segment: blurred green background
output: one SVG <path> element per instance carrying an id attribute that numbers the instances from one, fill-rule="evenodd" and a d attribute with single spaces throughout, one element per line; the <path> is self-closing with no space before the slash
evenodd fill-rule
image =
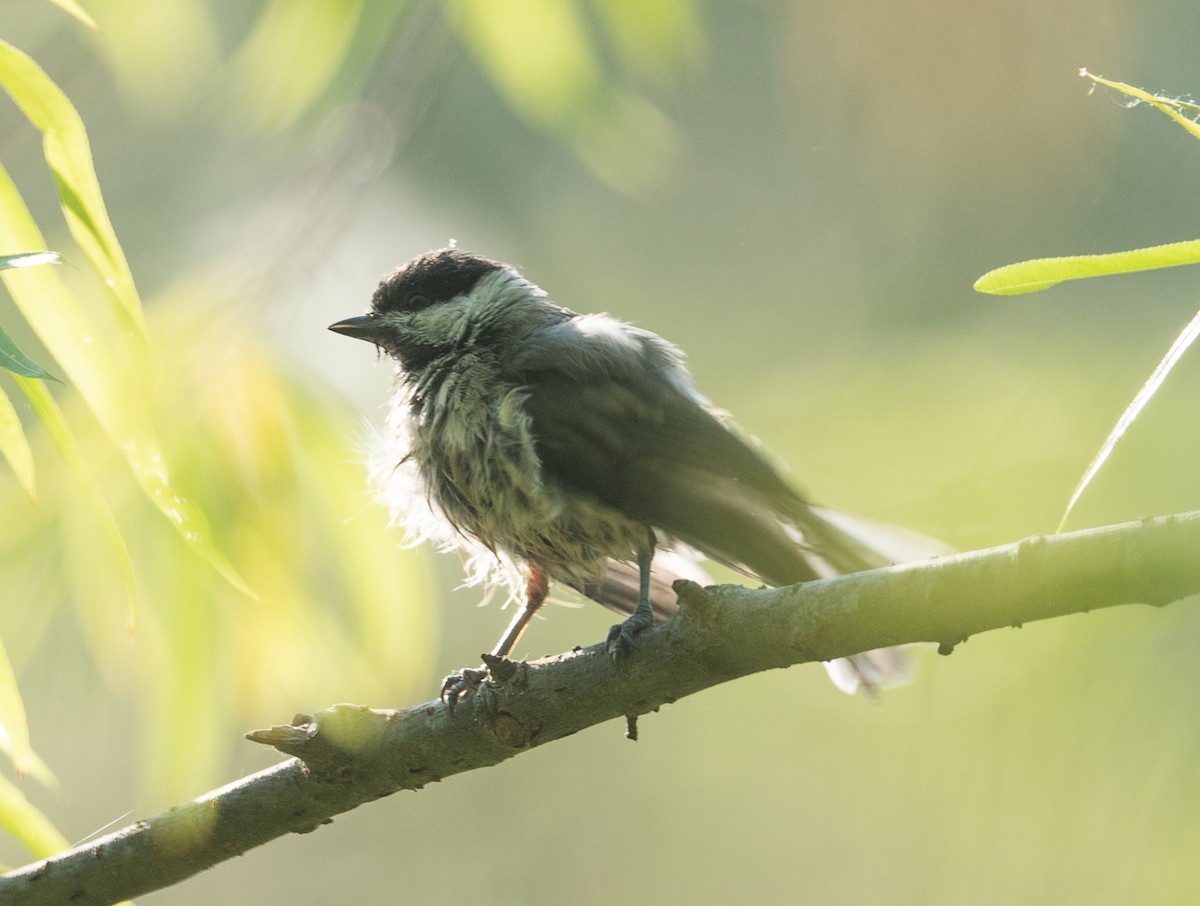
<path id="1" fill-rule="evenodd" d="M 507 617 L 495 605 L 479 611 L 453 557 L 400 549 L 366 492 L 361 447 L 389 392 L 390 367 L 324 327 L 364 308 L 381 274 L 452 237 L 463 247 L 517 264 L 561 304 L 630 319 L 683 345 L 702 389 L 777 455 L 815 500 L 977 548 L 1053 530 L 1073 487 L 1110 427 L 1197 305 L 1189 269 L 1078 283 L 1015 300 L 977 296 L 970 285 L 986 269 L 1026 257 L 1126 249 L 1199 236 L 1200 145 L 1163 117 L 1088 86 L 1077 67 L 1172 95 L 1200 87 L 1195 6 L 1183 0 L 963 3 L 467 0 L 445 3 L 87 0 L 98 34 L 44 1 L 7 0 L 0 36 L 33 55 L 74 101 L 88 126 L 105 199 L 145 300 L 158 367 L 145 383 L 177 486 L 207 512 L 220 546 L 261 597 L 241 596 L 194 556 L 144 499 L 69 387 L 58 390 L 125 535 L 139 576 L 136 627 L 129 633 L 121 577 L 65 470 L 30 418 L 39 472 L 36 504 L 0 469 L 0 633 L 17 668 L 35 747 L 62 781 L 58 792 L 22 787 L 71 840 L 157 811 L 277 760 L 239 734 L 341 700 L 396 707 L 432 698 L 442 675 L 490 647 Z M 975 637 L 949 657 L 923 656 L 917 681 L 874 702 L 841 696 L 816 666 L 760 675 L 687 699 L 643 720 L 638 745 L 607 725 L 485 771 L 365 807 L 308 836 L 287 838 L 139 902 L 359 903 L 560 900 L 610 902 L 1184 903 L 1200 900 L 1200 725 L 1195 718 L 1200 613 L 1187 603 L 1162 610 L 1127 608 Z M 1200 366 L 1191 355 L 1153 402 L 1074 512 L 1072 528 L 1200 507 L 1194 391 Z M 0 153 L 56 249 L 72 254 L 36 134 L 6 101 L 0 104 Z M 588 607 L 552 609 L 521 643 L 530 658 L 601 639 L 612 617 Z M 0 321 L 33 354 L 40 350 L 4 297 Z M 0 839 L 0 862 L 28 860 L 13 842 Z"/>

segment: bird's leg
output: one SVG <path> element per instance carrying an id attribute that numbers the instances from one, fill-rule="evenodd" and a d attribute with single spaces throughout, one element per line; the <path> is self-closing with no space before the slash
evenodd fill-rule
<path id="1" fill-rule="evenodd" d="M 485 665 L 479 668 L 465 668 L 460 672 L 448 676 L 444 679 L 441 690 L 441 698 L 452 714 L 459 700 L 472 691 L 492 672 L 492 668 L 505 661 L 532 619 L 541 607 L 548 594 L 549 577 L 541 568 L 531 563 L 526 565 L 526 584 L 524 601 L 513 617 L 504 633 L 489 655 L 484 655 Z"/>
<path id="2" fill-rule="evenodd" d="M 525 600 L 514 616 L 509 625 L 491 653 L 492 657 L 501 658 L 507 657 L 533 618 L 541 607 L 548 594 L 548 585 L 549 577 L 538 567 L 530 563 L 527 567 Z"/>
<path id="3" fill-rule="evenodd" d="M 639 578 L 639 593 L 638 602 L 632 615 L 622 623 L 611 627 L 605 644 L 613 659 L 619 661 L 626 657 L 631 651 L 633 637 L 653 624 L 653 609 L 650 599 L 650 585 L 651 567 L 656 545 L 655 536 L 652 529 L 647 529 L 645 542 L 638 552 Z"/>

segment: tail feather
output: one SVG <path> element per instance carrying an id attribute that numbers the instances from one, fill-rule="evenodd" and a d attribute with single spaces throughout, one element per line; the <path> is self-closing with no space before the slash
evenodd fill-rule
<path id="1" fill-rule="evenodd" d="M 768 581 L 781 585 L 811 578 L 812 574 L 828 577 L 951 553 L 952 549 L 940 541 L 913 532 L 825 508 L 804 506 L 801 511 L 791 514 L 797 529 L 796 557 L 804 561 L 800 579 L 789 580 L 782 576 L 764 576 Z M 876 649 L 823 663 L 835 687 L 850 695 L 862 690 L 868 694 L 910 681 L 914 668 L 908 645 Z M 677 611 L 677 600 L 672 585 L 677 579 L 686 578 L 705 586 L 713 581 L 695 560 L 677 551 L 660 549 L 654 557 L 651 575 L 650 596 L 656 622 L 665 621 Z M 639 597 L 639 570 L 637 564 L 608 560 L 602 579 L 576 588 L 582 594 L 624 617 L 632 614 Z"/>
<path id="2" fill-rule="evenodd" d="M 714 581 L 699 564 L 685 555 L 671 550 L 659 550 L 655 555 L 651 572 L 650 597 L 656 622 L 662 622 L 674 615 L 678 608 L 677 599 L 672 586 L 677 579 L 688 579 L 702 585 L 710 585 Z M 638 564 L 609 560 L 602 578 L 597 582 L 587 584 L 576 589 L 588 598 L 623 616 L 631 616 L 638 602 L 640 578 Z"/>

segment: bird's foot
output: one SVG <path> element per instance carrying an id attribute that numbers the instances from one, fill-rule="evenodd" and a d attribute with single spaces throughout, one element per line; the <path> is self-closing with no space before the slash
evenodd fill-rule
<path id="1" fill-rule="evenodd" d="M 453 716 L 456 707 L 460 701 L 471 694 L 490 675 L 486 666 L 478 668 L 464 668 L 459 672 L 450 674 L 444 678 L 441 688 L 440 699 L 445 704 L 450 715 Z"/>
<path id="2" fill-rule="evenodd" d="M 611 627 L 606 640 L 606 649 L 613 660 L 619 663 L 625 660 L 633 651 L 633 642 L 636 636 L 649 627 L 653 622 L 652 614 L 642 614 L 636 611 L 635 614 L 624 621 Z"/>
<path id="3" fill-rule="evenodd" d="M 503 682 L 514 676 L 518 669 L 518 664 L 503 656 L 490 654 L 482 655 L 485 664 L 478 668 L 465 668 L 444 678 L 441 688 L 440 698 L 452 716 L 458 703 L 475 691 L 484 681 Z"/>

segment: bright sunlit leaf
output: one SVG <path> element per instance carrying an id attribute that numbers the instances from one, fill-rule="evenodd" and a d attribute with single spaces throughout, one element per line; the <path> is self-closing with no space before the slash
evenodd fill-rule
<path id="1" fill-rule="evenodd" d="M 74 434 L 45 384 L 28 378 L 17 378 L 17 383 L 42 424 L 59 454 L 78 482 L 81 491 L 80 502 L 90 510 L 102 535 L 107 538 L 124 582 L 128 603 L 127 622 L 132 628 L 134 608 L 137 601 L 137 583 L 133 575 L 133 562 L 120 530 L 93 474 Z"/>
<path id="2" fill-rule="evenodd" d="M 133 627 L 136 602 L 136 583 L 132 559 L 119 528 L 79 445 L 60 409 L 43 382 L 17 377 L 17 382 L 59 453 L 73 474 L 82 492 L 80 502 L 90 510 L 101 534 L 107 538 L 124 582 L 127 598 L 127 626 Z"/>
<path id="3" fill-rule="evenodd" d="M 1009 265 L 990 271 L 979 278 L 973 287 L 978 291 L 991 294 L 1010 295 L 1039 291 L 1069 280 L 1134 272 L 1200 262 L 1200 239 L 1180 242 L 1116 253 L 1034 259 Z M 1167 115 L 1195 137 L 1200 139 L 1200 126 L 1191 118 L 1200 112 L 1200 105 L 1152 94 L 1128 84 L 1105 79 L 1081 69 L 1080 75 L 1092 81 L 1150 105 Z"/>
<path id="4" fill-rule="evenodd" d="M 215 4 L 205 0 L 104 0 L 95 7 L 104 32 L 103 40 L 92 42 L 96 51 L 103 55 L 119 85 L 120 94 L 135 110 L 168 116 L 191 110 L 201 96 L 209 97 L 224 68 Z M 251 4 L 240 4 L 249 11 Z"/>
<path id="5" fill-rule="evenodd" d="M 34 463 L 32 453 L 22 425 L 16 411 L 4 390 L 0 386 L 0 454 L 7 460 L 25 493 L 32 499 L 35 497 Z"/>
<path id="6" fill-rule="evenodd" d="M 456 0 L 448 5 L 451 22 L 458 27 L 480 63 L 516 110 L 542 125 L 559 127 L 582 118 L 601 86 L 602 73 L 596 51 L 577 4 L 560 0 L 511 0 L 500 5 L 489 0 Z"/>
<path id="7" fill-rule="evenodd" d="M 699 59 L 704 49 L 704 30 L 695 0 L 658 0 L 650 4 L 642 0 L 607 0 L 594 6 L 594 13 L 603 23 L 614 47 L 627 67 L 657 79 L 666 81 L 686 70 Z"/>
<path id="8" fill-rule="evenodd" d="M 1115 253 L 1035 259 L 1001 267 L 983 274 L 973 286 L 979 292 L 1002 295 L 1014 295 L 1042 290 L 1069 280 L 1120 274 L 1200 263 L 1200 239 L 1179 242 Z M 1074 507 L 1119 442 L 1200 332 L 1200 314 L 1196 315 L 1177 339 L 1115 425 L 1074 490 L 1058 528 L 1063 529 Z M 1200 138 L 1200 126 L 1190 118 L 1200 111 L 1200 106 L 1184 101 L 1151 94 L 1133 86 L 1098 77 L 1081 68 L 1080 75 L 1102 85 L 1149 104 L 1169 116 L 1196 138 Z"/>
<path id="9" fill-rule="evenodd" d="M 1120 440 L 1161 386 L 1165 379 L 1200 333 L 1200 313 L 1197 313 L 1178 337 L 1124 412 L 1104 442 L 1072 494 L 1057 530 L 1062 531 L 1075 505 Z"/>
<path id="10" fill-rule="evenodd" d="M 590 170 L 618 190 L 632 195 L 668 177 L 668 166 L 680 143 L 673 122 L 645 97 L 622 88 L 606 71 L 606 59 L 589 28 L 594 19 L 581 3 L 558 0 L 510 0 L 502 4 L 484 0 L 454 0 L 446 5 L 449 19 L 506 101 L 530 123 L 567 139 Z M 629 67 L 664 75 L 696 54 L 696 48 L 688 49 L 688 31 L 696 32 L 692 5 L 675 0 L 666 4 L 623 3 L 605 10 L 603 18 Z"/>
<path id="11" fill-rule="evenodd" d="M 25 711 L 18 689 L 15 674 L 2 642 L 0 642 L 0 749 L 11 761 L 18 776 L 25 776 L 35 769 L 50 781 L 51 786 L 56 782 L 45 766 L 39 762 L 31 747 Z"/>
<path id="12" fill-rule="evenodd" d="M 338 3 L 298 3 L 293 0 L 273 0 L 264 9 L 253 31 L 238 52 L 232 66 L 236 82 L 247 89 L 241 102 L 262 123 L 276 129 L 286 125 L 310 107 L 327 88 L 337 73 L 351 45 L 362 10 L 362 0 L 344 0 Z M 304 65 L 291 65 L 288 60 L 304 60 Z M 281 59 L 281 51 L 286 53 L 286 59 Z"/>
<path id="13" fill-rule="evenodd" d="M 45 858 L 68 848 L 69 843 L 40 810 L 33 806 L 15 785 L 5 777 L 0 776 L 0 827 L 15 839 L 37 858 Z"/>
<path id="14" fill-rule="evenodd" d="M 47 264 L 59 264 L 62 260 L 58 253 L 46 251 L 9 255 L 0 255 L 0 270 L 15 267 L 26 267 Z"/>
<path id="15" fill-rule="evenodd" d="M 1180 100 L 1152 94 L 1125 83 L 1113 81 L 1094 75 L 1085 69 L 1080 70 L 1080 75 L 1096 83 L 1115 90 L 1148 104 L 1161 111 L 1179 124 L 1195 137 L 1200 139 L 1200 126 L 1189 116 L 1180 111 L 1190 111 L 1193 117 L 1200 111 L 1200 106 Z"/>
<path id="16" fill-rule="evenodd" d="M 126 458 L 140 487 L 190 546 L 232 585 L 249 594 L 253 594 L 216 546 L 204 515 L 173 488 L 148 410 L 143 386 L 150 374 L 136 365 L 144 362 L 120 341 L 131 339 L 127 331 L 118 337 L 94 321 L 82 308 L 52 268 L 21 268 L 0 271 L 0 276 L 21 311 Z M 0 247 L 37 248 L 46 244 L 6 171 L 0 168 Z"/>
<path id="17" fill-rule="evenodd" d="M 97 24 L 81 5 L 73 0 L 49 0 L 53 3 L 75 18 L 84 25 L 96 31 L 100 31 Z"/>
<path id="18" fill-rule="evenodd" d="M 45 157 L 53 173 L 67 223 L 75 239 L 111 293 L 122 343 L 96 335 L 102 331 L 81 309 L 57 278 L 38 268 L 5 273 L 4 280 L 23 314 L 67 373 L 127 459 L 140 486 L 190 546 L 229 582 L 248 594 L 253 594 L 215 545 L 203 514 L 173 488 L 138 383 L 149 378 L 150 360 L 141 307 L 129 268 L 104 206 L 83 123 L 65 95 L 31 58 L 0 40 L 0 82 L 27 117 L 42 132 Z M 45 245 L 36 226 L 5 172 L 0 180 L 0 247 L 37 248 Z"/>
<path id="19" fill-rule="evenodd" d="M 975 282 L 974 287 L 978 292 L 1001 295 L 1014 295 L 1042 290 L 1069 280 L 1129 273 L 1155 269 L 1200 263 L 1200 240 L 1188 240 L 1180 242 L 1115 253 L 1034 259 L 1004 266 L 985 273 Z"/>
<path id="20" fill-rule="evenodd" d="M 94 169 L 85 127 L 69 99 L 32 59 L 6 42 L 0 41 L 0 82 L 24 114 L 42 134 L 45 158 L 53 174 L 66 220 L 71 233 L 111 292 L 122 328 L 129 336 L 133 353 L 144 360 L 146 341 L 142 311 L 132 276 L 108 216 Z"/>

